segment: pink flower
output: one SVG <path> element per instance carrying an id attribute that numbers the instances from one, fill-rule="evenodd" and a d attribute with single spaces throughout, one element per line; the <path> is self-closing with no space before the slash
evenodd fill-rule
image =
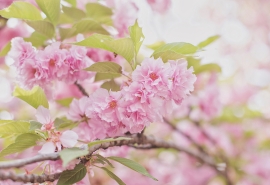
<path id="1" fill-rule="evenodd" d="M 169 87 L 169 66 L 168 64 L 164 64 L 162 60 L 160 58 L 156 60 L 152 58 L 145 58 L 139 67 L 138 65 L 137 67 L 132 74 L 132 80 L 139 83 L 143 84 L 144 87 L 146 91 L 152 92 L 152 96 L 154 95 L 162 97 L 168 97 L 169 93 L 168 89 Z"/>
<path id="2" fill-rule="evenodd" d="M 24 38 L 16 37 L 11 40 L 11 44 L 12 46 L 8 54 L 9 56 L 15 60 L 15 61 L 14 65 L 18 67 L 19 67 L 23 64 L 26 59 L 34 59 L 35 55 L 35 50 L 30 42 L 26 42 L 22 39 Z"/>
<path id="3" fill-rule="evenodd" d="M 37 110 L 36 117 L 38 122 L 40 122 L 43 126 L 42 125 L 42 130 L 49 130 L 54 129 L 54 123 L 51 117 L 49 110 L 43 107 L 44 106 L 39 106 Z"/>
<path id="4" fill-rule="evenodd" d="M 168 11 L 171 5 L 171 0 L 147 0 L 148 4 L 151 6 L 152 10 L 162 14 Z"/>
<path id="5" fill-rule="evenodd" d="M 193 69 L 192 67 L 188 69 L 187 68 L 187 61 L 186 61 L 183 59 L 176 61 L 168 61 L 170 64 L 170 70 L 171 68 L 170 75 L 169 79 L 170 78 L 172 82 L 170 89 L 170 95 L 173 100 L 178 104 L 180 104 L 184 98 L 186 98 L 190 93 L 190 92 L 194 90 L 194 82 L 196 81 L 196 77 L 193 73 Z"/>
<path id="6" fill-rule="evenodd" d="M 81 121 L 83 122 L 88 120 L 90 118 L 86 116 L 86 113 L 87 107 L 88 109 L 92 102 L 91 101 L 88 97 L 82 97 L 81 99 L 77 100 L 78 99 L 73 99 L 72 103 L 70 104 L 70 108 L 68 114 L 68 118 L 74 121 Z"/>
<path id="7" fill-rule="evenodd" d="M 70 148 L 75 146 L 77 142 L 78 138 L 78 136 L 74 131 L 68 130 L 66 131 L 63 132 L 63 133 L 55 131 L 56 132 L 50 132 L 49 135 L 50 135 L 47 141 L 42 147 L 39 151 L 40 154 L 53 153 L 56 151 L 61 151 L 63 147 L 65 147 Z"/>
<path id="8" fill-rule="evenodd" d="M 67 73 L 68 73 L 68 67 L 64 62 L 66 58 L 66 54 L 65 50 L 61 50 L 60 48 L 60 44 L 62 43 L 56 42 L 48 46 L 43 50 L 41 50 L 37 53 L 36 58 L 37 61 L 47 68 L 49 73 L 48 76 L 51 78 L 60 78 Z"/>
<path id="9" fill-rule="evenodd" d="M 90 61 L 87 57 L 86 54 L 87 50 L 84 47 L 72 46 L 66 53 L 65 65 L 69 66 L 68 67 L 67 74 L 61 77 L 64 81 L 68 83 L 72 83 L 78 80 L 83 80 L 89 77 L 89 73 L 85 71 L 82 70 L 90 65 Z"/>
<path id="10" fill-rule="evenodd" d="M 128 32 L 128 27 L 134 24 L 137 17 L 138 11 L 138 10 L 137 6 L 133 3 L 125 0 L 126 1 L 118 1 L 120 0 L 114 2 L 116 3 L 111 3 L 111 4 L 115 4 L 115 12 L 113 16 L 114 25 L 118 31 L 118 36 L 121 37 L 125 36 Z"/>

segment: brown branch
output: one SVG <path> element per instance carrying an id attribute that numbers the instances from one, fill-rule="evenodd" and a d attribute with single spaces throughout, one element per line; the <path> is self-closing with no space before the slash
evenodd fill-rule
<path id="1" fill-rule="evenodd" d="M 206 154 L 208 153 L 203 149 L 203 147 L 198 144 L 194 139 L 187 134 L 183 132 L 183 131 L 179 129 L 172 123 L 167 119 L 165 118 L 163 118 L 164 122 L 171 127 L 171 129 L 177 132 L 178 133 L 183 136 L 197 148 L 198 148 L 199 151 Z"/>
<path id="2" fill-rule="evenodd" d="M 12 172 L 7 173 L 0 171 L 0 179 L 3 180 L 10 180 L 22 182 L 28 183 L 26 182 L 37 183 L 42 183 L 48 181 L 52 182 L 59 178 L 61 174 L 62 173 L 57 173 L 49 175 L 44 174 L 42 175 L 36 175 L 32 174 L 28 175 L 24 174 L 16 174 Z"/>
<path id="3" fill-rule="evenodd" d="M 74 83 L 78 88 L 83 95 L 89 97 L 89 95 L 83 87 L 83 86 L 76 81 Z"/>
<path id="4" fill-rule="evenodd" d="M 143 147 L 147 146 L 149 150 L 150 149 L 157 148 L 167 148 L 174 149 L 180 152 L 183 152 L 189 155 L 194 157 L 208 165 L 216 169 L 216 165 L 214 160 L 209 156 L 205 154 L 182 147 L 171 142 L 163 141 L 165 140 L 160 140 L 150 136 L 140 135 L 142 134 L 133 135 L 127 136 L 131 140 L 120 140 L 99 144 L 95 145 L 89 149 L 89 153 L 86 157 L 81 159 L 81 163 L 85 164 L 95 151 L 102 149 L 106 149 L 110 147 L 117 146 L 121 146 L 125 145 L 134 147 L 140 149 L 146 149 Z M 0 179 L 3 180 L 10 179 L 14 181 L 31 182 L 37 182 L 41 183 L 47 181 L 54 181 L 60 177 L 60 173 L 49 175 L 18 175 L 11 173 L 7 174 L 0 172 Z M 0 163 L 0 169 L 15 167 L 21 167 L 25 165 L 46 160 L 55 160 L 59 159 L 59 153 L 54 153 L 52 154 L 40 155 L 22 160 L 20 160 L 5 162 Z"/>

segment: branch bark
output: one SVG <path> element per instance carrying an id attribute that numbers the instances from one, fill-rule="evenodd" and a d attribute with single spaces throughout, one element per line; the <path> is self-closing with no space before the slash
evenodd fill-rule
<path id="1" fill-rule="evenodd" d="M 87 157 L 81 159 L 81 163 L 85 164 L 95 151 L 102 149 L 106 149 L 115 146 L 123 146 L 125 145 L 134 147 L 140 149 L 146 149 L 163 148 L 174 149 L 180 152 L 183 152 L 187 154 L 196 158 L 206 164 L 216 169 L 216 165 L 214 159 L 207 155 L 203 153 L 185 148 L 168 141 L 157 139 L 151 136 L 147 136 L 140 134 L 130 135 L 130 140 L 121 140 L 115 141 L 94 145 L 93 147 L 89 148 L 89 152 Z M 40 183 L 48 181 L 54 181 L 60 177 L 61 173 L 59 173 L 48 175 L 45 174 L 41 175 L 26 175 L 10 173 L 7 174 L 1 171 L 0 172 L 0 179 L 3 180 L 10 179 L 14 181 L 29 182 L 38 182 Z M 25 159 L 21 159 L 13 161 L 3 162 L 0 163 L 0 169 L 13 168 L 18 168 L 30 164 L 37 162 L 48 160 L 56 160 L 60 158 L 58 153 L 52 153 L 54 154 L 39 155 L 29 158 Z"/>

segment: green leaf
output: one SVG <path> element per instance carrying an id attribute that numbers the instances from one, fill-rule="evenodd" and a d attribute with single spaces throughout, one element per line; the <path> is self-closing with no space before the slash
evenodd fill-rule
<path id="1" fill-rule="evenodd" d="M 70 24 L 74 23 L 74 19 L 73 19 L 66 14 L 65 13 L 61 13 L 58 21 L 58 24 Z"/>
<path id="2" fill-rule="evenodd" d="M 99 167 L 102 169 L 113 179 L 120 185 L 126 185 L 121 179 L 112 172 L 111 171 L 104 167 Z"/>
<path id="3" fill-rule="evenodd" d="M 60 151 L 59 154 L 63 162 L 63 167 L 65 167 L 68 163 L 74 159 L 76 159 L 77 158 L 88 154 L 88 151 L 87 150 L 83 150 L 79 148 L 75 148 L 75 147 L 73 148 L 66 148 Z"/>
<path id="4" fill-rule="evenodd" d="M 46 15 L 49 20 L 54 24 L 56 24 L 58 21 L 60 13 L 60 0 L 36 0 L 36 2 L 40 8 Z"/>
<path id="5" fill-rule="evenodd" d="M 26 21 L 26 23 L 30 26 L 36 31 L 40 33 L 49 38 L 52 38 L 54 36 L 55 32 L 53 24 L 52 24 L 49 22 L 42 20 L 40 21 Z"/>
<path id="6" fill-rule="evenodd" d="M 96 73 L 95 78 L 95 82 L 98 81 L 107 79 L 111 79 L 116 78 L 122 76 L 120 74 L 116 74 L 104 73 Z"/>
<path id="7" fill-rule="evenodd" d="M 0 136 L 1 138 L 10 136 L 14 136 L 25 133 L 29 132 L 30 123 L 26 121 L 13 121 L 7 120 L 9 121 L 3 121 L 0 128 Z"/>
<path id="8" fill-rule="evenodd" d="M 85 5 L 86 11 L 87 16 L 93 18 L 95 21 L 109 25 L 112 25 L 112 21 L 111 17 L 113 14 L 112 10 L 109 8 L 98 3 L 89 3 Z"/>
<path id="9" fill-rule="evenodd" d="M 118 74 L 122 74 L 122 68 L 119 64 L 112 62 L 98 62 L 91 65 L 91 66 L 83 70 L 97 72 L 101 73 Z"/>
<path id="10" fill-rule="evenodd" d="M 107 89 L 108 91 L 112 90 L 110 91 L 120 91 L 120 85 L 116 84 L 114 80 L 109 80 L 111 81 L 105 82 L 101 85 L 101 88 Z"/>
<path id="11" fill-rule="evenodd" d="M 68 38 L 74 37 L 77 33 L 76 29 L 74 28 L 59 28 L 59 32 L 60 34 L 61 40 L 64 40 Z"/>
<path id="12" fill-rule="evenodd" d="M 95 156 L 102 161 L 103 161 L 108 164 L 111 168 L 115 168 L 114 167 L 110 161 L 106 158 L 98 154 L 95 155 Z"/>
<path id="13" fill-rule="evenodd" d="M 39 10 L 33 5 L 29 3 L 20 1 L 14 1 L 10 6 L 4 9 L 0 10 L 0 14 L 2 17 L 9 18 L 16 18 L 28 20 L 42 20 L 42 18 Z"/>
<path id="14" fill-rule="evenodd" d="M 57 185 L 71 185 L 77 182 L 78 182 L 84 178 L 87 172 L 86 168 L 83 164 L 79 163 L 80 164 L 77 164 L 73 170 L 67 170 L 63 171 L 57 183 Z"/>
<path id="15" fill-rule="evenodd" d="M 131 38 L 123 38 L 115 40 L 109 36 L 105 35 L 98 34 L 94 34 L 80 42 L 74 43 L 72 44 L 83 46 L 94 48 L 98 48 L 113 52 L 117 54 L 123 56 L 129 63 L 134 57 L 134 49 L 133 40 L 132 42 Z"/>
<path id="16" fill-rule="evenodd" d="M 77 4 L 76 0 L 64 0 L 67 2 L 71 5 L 73 6 L 71 7 L 76 7 Z"/>
<path id="17" fill-rule="evenodd" d="M 134 45 L 132 40 L 130 39 L 132 38 L 122 38 L 120 39 L 114 40 L 110 42 L 108 42 L 108 45 L 111 49 L 112 47 L 113 52 L 124 57 L 128 62 L 132 62 L 131 61 L 134 57 Z"/>
<path id="18" fill-rule="evenodd" d="M 169 60 L 174 60 L 185 57 L 185 55 L 189 55 L 195 53 L 198 49 L 197 47 L 191 44 L 182 42 L 174 42 L 176 43 L 171 43 L 163 45 L 156 49 L 152 55 L 155 59 L 160 57 L 161 58 L 162 58 L 164 62 L 168 61 Z"/>
<path id="19" fill-rule="evenodd" d="M 195 69 L 194 73 L 197 74 L 201 73 L 206 72 L 212 71 L 220 73 L 221 71 L 221 67 L 217 64 L 212 63 L 208 64 L 202 65 L 201 66 L 196 69 Z"/>
<path id="20" fill-rule="evenodd" d="M 198 47 L 201 48 L 205 47 L 212 43 L 221 37 L 219 35 L 215 35 L 215 36 L 210 37 L 203 41 L 198 44 Z"/>
<path id="21" fill-rule="evenodd" d="M 71 18 L 76 21 L 80 20 L 86 17 L 86 16 L 85 12 L 79 9 L 74 7 L 70 7 L 62 6 L 62 9 L 65 14 Z"/>
<path id="22" fill-rule="evenodd" d="M 145 176 L 152 178 L 154 180 L 158 181 L 158 180 L 149 174 L 145 168 L 136 162 L 129 159 L 118 157 L 108 157 L 108 159 L 110 159 L 120 163 L 125 166 Z"/>
<path id="23" fill-rule="evenodd" d="M 154 50 L 155 50 L 160 47 L 166 44 L 164 41 L 159 41 L 152 44 L 148 45 L 146 45 L 146 47 L 151 49 Z"/>
<path id="24" fill-rule="evenodd" d="M 23 151 L 28 148 L 36 145 L 36 141 L 40 139 L 40 136 L 36 134 L 28 133 L 24 133 L 26 134 L 22 134 L 17 137 L 14 143 L 11 144 L 5 148 L 0 152 L 0 157 L 3 157 L 10 154 L 17 153 Z"/>
<path id="25" fill-rule="evenodd" d="M 41 129 L 42 125 L 40 122 L 34 121 L 30 121 L 30 130 L 32 130 Z"/>
<path id="26" fill-rule="evenodd" d="M 108 35 L 110 34 L 102 27 L 100 23 L 92 19 L 84 19 L 82 20 L 81 20 L 73 25 L 73 29 L 74 28 L 76 29 L 76 33 L 98 33 Z"/>
<path id="27" fill-rule="evenodd" d="M 112 41 L 114 39 L 111 37 L 106 35 L 98 34 L 92 34 L 92 35 L 85 39 L 79 42 L 75 43 L 73 43 L 73 44 L 81 46 L 84 46 L 92 48 L 98 48 L 113 52 L 114 52 L 114 50 L 108 46 L 108 43 Z"/>
<path id="28" fill-rule="evenodd" d="M 30 37 L 26 38 L 23 39 L 27 42 L 31 42 L 33 46 L 37 47 L 45 45 L 45 43 L 48 38 L 44 35 L 35 31 L 35 32 L 32 33 Z"/>
<path id="29" fill-rule="evenodd" d="M 56 100 L 56 102 L 65 107 L 69 107 L 70 103 L 72 102 L 74 98 L 70 97 L 68 98 L 67 98 Z"/>
<path id="30" fill-rule="evenodd" d="M 0 57 L 3 57 L 7 55 L 11 48 L 11 42 L 9 41 L 2 49 L 0 53 Z"/>
<path id="31" fill-rule="evenodd" d="M 38 86 L 33 87 L 32 90 L 28 91 L 29 90 L 25 90 L 17 86 L 16 86 L 14 91 L 12 95 L 24 101 L 35 108 L 37 108 L 42 105 L 43 107 L 48 108 L 49 108 L 48 100 L 47 99 L 45 94 L 43 90 Z"/>
<path id="32" fill-rule="evenodd" d="M 143 34 L 141 26 L 140 28 L 137 21 L 137 19 L 135 23 L 133 26 L 129 27 L 129 30 L 130 36 L 132 40 L 135 47 L 135 50 L 136 54 L 137 54 L 141 46 L 144 39 L 145 38 Z"/>
<path id="33" fill-rule="evenodd" d="M 75 123 L 72 121 L 65 118 L 56 118 L 54 121 L 54 125 L 57 130 L 70 129 L 71 129 L 77 126 L 79 123 Z"/>
<path id="34" fill-rule="evenodd" d="M 102 5 L 98 3 L 89 3 L 85 5 L 86 12 L 88 17 L 97 18 L 105 16 L 112 16 L 113 14 L 112 10 L 108 7 Z"/>
<path id="35" fill-rule="evenodd" d="M 130 138 L 124 137 L 119 137 L 115 139 L 111 138 L 100 140 L 93 141 L 89 143 L 88 142 L 88 147 L 91 147 L 95 145 L 104 143 L 109 142 L 115 141 L 126 140 L 130 140 Z"/>

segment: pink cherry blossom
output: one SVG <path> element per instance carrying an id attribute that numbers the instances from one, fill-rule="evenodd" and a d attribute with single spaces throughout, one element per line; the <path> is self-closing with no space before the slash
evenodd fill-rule
<path id="1" fill-rule="evenodd" d="M 30 42 L 26 42 L 22 39 L 24 38 L 16 37 L 11 40 L 11 44 L 12 46 L 10 50 L 8 55 L 12 58 L 13 58 L 15 62 L 14 65 L 19 67 L 23 64 L 26 59 L 34 59 L 35 55 L 35 50 Z"/>
<path id="2" fill-rule="evenodd" d="M 77 142 L 78 138 L 78 136 L 74 131 L 68 130 L 66 131 L 64 131 L 60 137 L 61 144 L 65 147 L 71 148 L 69 147 L 74 147 Z"/>
<path id="3" fill-rule="evenodd" d="M 38 122 L 40 122 L 43 126 L 42 125 L 42 130 L 50 130 L 54 128 L 54 123 L 51 117 L 49 110 L 43 107 L 44 106 L 39 106 L 37 110 L 36 117 Z"/>
<path id="4" fill-rule="evenodd" d="M 79 99 L 80 100 L 74 99 L 70 105 L 70 108 L 68 114 L 68 118 L 74 121 L 79 121 L 83 122 L 86 121 L 90 118 L 86 116 L 86 111 L 89 106 L 90 106 L 91 102 L 91 100 L 87 97 L 81 97 L 83 98 Z"/>
<path id="5" fill-rule="evenodd" d="M 162 14 L 168 11 L 171 5 L 171 0 L 147 0 L 148 3 L 151 7 L 153 11 L 157 12 Z"/>
<path id="6" fill-rule="evenodd" d="M 170 89 L 170 95 L 173 100 L 178 104 L 180 104 L 184 98 L 186 98 L 190 93 L 190 92 L 194 90 L 194 82 L 196 81 L 196 77 L 193 73 L 193 69 L 191 66 L 188 70 L 187 67 L 187 61 L 186 61 L 182 59 L 181 60 L 175 61 L 168 61 L 170 64 L 170 69 L 171 69 L 170 73 L 170 77 L 169 77 L 172 81 L 172 83 Z"/>

